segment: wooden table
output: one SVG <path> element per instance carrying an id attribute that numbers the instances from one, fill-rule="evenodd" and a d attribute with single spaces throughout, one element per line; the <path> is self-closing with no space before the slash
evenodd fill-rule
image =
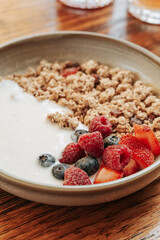
<path id="1" fill-rule="evenodd" d="M 0 190 L 0 240 L 7 240 L 11 239 L 16 240 L 49 240 L 47 239 L 56 240 L 56 239 L 75 240 L 81 239 L 88 240 L 101 240 L 105 239 L 112 240 L 160 240 L 160 181 L 159 179 L 142 190 L 123 199 L 109 203 L 101 204 L 93 206 L 77 207 L 63 207 L 43 205 L 24 200 Z M 73 9 L 65 7 L 55 0 L 0 0 L 0 44 L 21 36 L 25 36 L 31 34 L 61 30 L 80 30 L 97 32 L 125 39 L 138 44 L 146 48 L 159 56 L 160 56 L 160 26 L 156 26 L 143 23 L 137 20 L 127 13 L 126 8 L 127 5 L 126 0 L 118 0 L 108 7 L 102 9 L 86 11 Z"/>

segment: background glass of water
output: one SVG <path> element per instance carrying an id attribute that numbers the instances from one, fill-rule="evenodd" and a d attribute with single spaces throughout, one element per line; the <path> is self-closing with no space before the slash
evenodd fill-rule
<path id="1" fill-rule="evenodd" d="M 128 0 L 128 9 L 131 14 L 137 18 L 145 22 L 147 22 L 153 24 L 160 24 L 160 0 Z"/>
<path id="2" fill-rule="evenodd" d="M 112 2 L 114 0 L 61 0 L 59 1 L 66 5 L 71 7 L 85 9 L 89 9 L 98 8 L 106 6 Z"/>

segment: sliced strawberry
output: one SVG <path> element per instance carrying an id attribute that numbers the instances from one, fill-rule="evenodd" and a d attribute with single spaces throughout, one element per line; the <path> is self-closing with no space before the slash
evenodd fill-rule
<path id="1" fill-rule="evenodd" d="M 154 133 L 150 128 L 149 126 L 144 125 L 140 125 L 134 124 L 135 136 L 145 144 L 151 149 L 154 155 L 159 155 L 160 153 L 160 144 Z"/>
<path id="2" fill-rule="evenodd" d="M 69 67 L 71 68 L 66 68 L 62 71 L 61 75 L 64 77 L 66 77 L 73 74 L 77 73 L 78 69 L 77 67 Z"/>
<path id="3" fill-rule="evenodd" d="M 123 176 L 123 171 L 116 171 L 106 167 L 101 167 L 98 172 L 95 179 L 94 184 L 103 183 L 116 180 L 122 178 Z"/>
<path id="4" fill-rule="evenodd" d="M 154 163 L 154 156 L 150 149 L 137 138 L 134 136 L 129 134 L 125 134 L 127 135 L 122 136 L 121 141 L 120 139 L 119 144 L 126 145 L 131 151 L 132 149 L 132 158 L 136 161 L 137 161 L 140 166 L 141 169 L 143 169 L 149 166 Z"/>
<path id="5" fill-rule="evenodd" d="M 125 176 L 128 176 L 133 174 L 137 172 L 138 172 L 139 168 L 139 164 L 133 159 L 131 159 L 129 163 L 127 163 L 129 164 L 125 166 L 123 170 Z"/>

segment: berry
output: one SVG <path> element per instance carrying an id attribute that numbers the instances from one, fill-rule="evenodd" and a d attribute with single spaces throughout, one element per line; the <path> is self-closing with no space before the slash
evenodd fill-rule
<path id="1" fill-rule="evenodd" d="M 104 148 L 102 135 L 101 134 L 101 133 L 97 131 L 95 132 L 81 135 L 79 138 L 78 142 L 81 148 L 85 151 L 90 155 L 96 158 L 102 156 Z"/>
<path id="2" fill-rule="evenodd" d="M 66 77 L 73 74 L 77 73 L 78 69 L 77 67 L 69 67 L 71 68 L 66 68 L 62 71 L 61 75 L 64 77 Z"/>
<path id="3" fill-rule="evenodd" d="M 52 168 L 52 173 L 54 177 L 60 180 L 63 180 L 64 178 L 64 173 L 66 169 L 70 167 L 69 165 L 65 164 L 58 164 Z"/>
<path id="4" fill-rule="evenodd" d="M 119 138 L 116 136 L 113 135 L 111 136 L 106 137 L 103 141 L 104 143 L 104 148 L 105 148 L 112 145 L 118 145 L 119 143 L 120 138 Z"/>
<path id="5" fill-rule="evenodd" d="M 76 130 L 71 136 L 71 139 L 76 142 L 78 142 L 79 136 L 84 135 L 82 134 L 88 133 L 88 131 L 83 129 L 78 129 L 80 130 Z"/>
<path id="6" fill-rule="evenodd" d="M 139 166 L 137 162 L 135 160 L 131 159 L 130 160 L 128 164 L 128 165 L 125 166 L 123 170 L 125 176 L 127 176 L 131 175 L 135 173 L 139 170 Z"/>
<path id="7" fill-rule="evenodd" d="M 97 116 L 93 118 L 90 123 L 89 128 L 89 132 L 93 132 L 98 131 L 102 134 L 103 138 L 104 138 L 110 135 L 112 130 L 112 128 L 111 124 L 109 120 L 103 116 Z"/>
<path id="8" fill-rule="evenodd" d="M 48 167 L 54 164 L 56 160 L 55 159 L 51 154 L 44 154 L 40 156 L 39 156 L 38 160 L 39 160 L 40 165 L 44 167 Z"/>
<path id="9" fill-rule="evenodd" d="M 65 148 L 62 154 L 62 156 L 59 161 L 62 163 L 65 163 L 72 164 L 79 160 L 79 159 L 84 157 L 86 155 L 82 148 L 80 147 L 78 143 L 74 142 L 71 142 L 73 143 L 68 144 Z"/>
<path id="10" fill-rule="evenodd" d="M 121 171 L 116 171 L 112 169 L 105 167 L 101 167 L 98 172 L 95 179 L 94 184 L 103 183 L 116 180 L 122 178 L 123 176 L 123 171 L 119 172 Z"/>
<path id="11" fill-rule="evenodd" d="M 154 155 L 159 155 L 160 153 L 160 144 L 154 133 L 150 128 L 149 126 L 144 125 L 140 125 L 134 124 L 135 136 L 141 141 L 149 147 L 152 151 Z"/>
<path id="12" fill-rule="evenodd" d="M 116 171 L 122 171 L 124 167 L 128 164 L 131 158 L 132 154 L 132 152 L 127 146 L 123 145 L 113 145 L 108 147 L 104 150 L 102 158 L 102 163 L 103 161 L 104 166 L 108 167 Z"/>
<path id="13" fill-rule="evenodd" d="M 79 168 L 75 167 L 71 167 L 67 169 L 66 168 L 64 175 L 64 181 L 63 185 L 90 185 L 91 183 L 91 182 L 86 172 Z"/>
<path id="14" fill-rule="evenodd" d="M 99 163 L 97 159 L 90 156 L 87 156 L 77 161 L 74 166 L 79 168 L 85 171 L 88 175 L 89 176 L 94 175 L 92 174 L 96 173 L 99 168 Z"/>
<path id="15" fill-rule="evenodd" d="M 123 144 L 127 145 L 127 146 L 131 151 L 132 149 L 132 157 L 139 165 L 141 169 L 143 169 L 149 166 L 153 163 L 154 163 L 154 156 L 150 149 L 137 138 L 136 137 L 129 134 L 125 134 L 127 135 L 122 136 L 121 141 L 120 139 L 119 144 Z"/>

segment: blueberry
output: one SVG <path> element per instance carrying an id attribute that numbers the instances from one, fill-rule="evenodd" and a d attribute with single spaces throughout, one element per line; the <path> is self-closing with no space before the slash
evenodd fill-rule
<path id="1" fill-rule="evenodd" d="M 99 163 L 97 159 L 90 156 L 87 156 L 77 161 L 74 166 L 79 168 L 85 171 L 88 175 L 89 176 L 90 176 L 95 173 L 96 173 L 99 168 Z"/>
<path id="2" fill-rule="evenodd" d="M 38 160 L 39 160 L 40 165 L 44 167 L 48 167 L 55 163 L 56 160 L 55 159 L 51 154 L 44 154 L 40 156 L 39 156 Z"/>
<path id="3" fill-rule="evenodd" d="M 120 138 L 119 138 L 116 136 L 112 135 L 107 137 L 103 140 L 104 144 L 104 148 L 105 148 L 112 145 L 119 145 Z"/>
<path id="4" fill-rule="evenodd" d="M 78 142 L 79 137 L 84 134 L 88 133 L 88 131 L 83 129 L 78 129 L 80 130 L 76 130 L 71 136 L 71 139 L 76 142 Z"/>
<path id="5" fill-rule="evenodd" d="M 62 180 L 64 179 L 64 173 L 66 169 L 70 167 L 69 165 L 65 164 L 59 164 L 55 165 L 52 169 L 52 173 L 55 178 Z"/>

